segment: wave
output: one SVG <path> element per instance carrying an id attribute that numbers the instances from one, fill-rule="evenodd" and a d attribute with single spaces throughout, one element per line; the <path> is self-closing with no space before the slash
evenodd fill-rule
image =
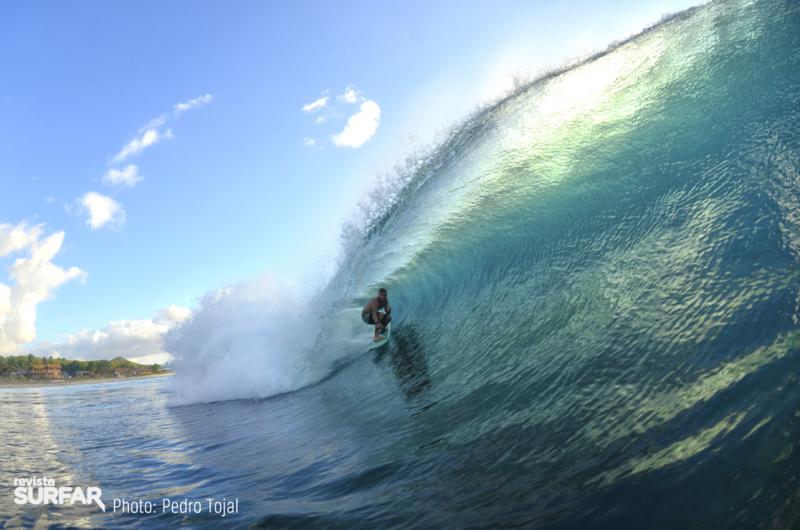
<path id="1" fill-rule="evenodd" d="M 340 363 L 363 356 L 370 331 L 358 320 L 358 309 L 379 284 L 389 289 L 399 343 L 413 329 L 415 348 L 425 351 L 438 391 L 453 407 L 471 405 L 480 418 L 452 435 L 466 440 L 506 422 L 551 427 L 551 456 L 569 447 L 564 416 L 616 435 L 645 430 L 697 405 L 697 400 L 681 399 L 670 414 L 629 414 L 633 402 L 659 402 L 772 344 L 788 344 L 774 360 L 797 352 L 793 337 L 800 318 L 800 220 L 800 185 L 798 7 L 789 1 L 730 2 L 717 2 L 681 13 L 576 65 L 539 78 L 467 118 L 433 150 L 410 160 L 394 180 L 377 189 L 356 222 L 345 228 L 343 257 L 333 277 L 314 295 L 301 295 L 271 279 L 242 285 L 205 298 L 191 320 L 170 334 L 166 348 L 176 356 L 176 392 L 184 402 L 271 396 L 318 382 Z M 741 411 L 728 411 L 712 424 L 739 425 Z M 743 363 L 754 373 L 765 365 Z M 595 438 L 587 429 L 581 443 Z"/>

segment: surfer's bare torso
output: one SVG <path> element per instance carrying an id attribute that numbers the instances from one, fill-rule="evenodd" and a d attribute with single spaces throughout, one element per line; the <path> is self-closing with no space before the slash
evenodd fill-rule
<path id="1" fill-rule="evenodd" d="M 382 309 L 387 309 L 388 313 L 388 303 L 381 303 L 379 299 L 375 297 L 366 304 L 362 310 L 362 318 L 368 315 L 372 315 Z"/>

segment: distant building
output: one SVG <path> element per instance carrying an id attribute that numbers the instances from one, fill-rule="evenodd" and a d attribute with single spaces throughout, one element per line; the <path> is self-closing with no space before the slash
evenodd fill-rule
<path id="1" fill-rule="evenodd" d="M 62 378 L 61 367 L 59 363 L 48 363 L 34 362 L 31 369 L 31 377 L 35 379 L 58 379 Z"/>

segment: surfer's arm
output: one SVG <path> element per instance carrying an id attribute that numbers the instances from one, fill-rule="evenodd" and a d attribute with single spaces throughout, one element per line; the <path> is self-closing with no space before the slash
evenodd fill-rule
<path id="1" fill-rule="evenodd" d="M 382 330 L 383 326 L 380 321 L 379 317 L 379 313 L 377 309 L 373 307 L 372 312 L 372 318 L 374 323 L 375 321 L 375 325 L 377 329 Z"/>
<path id="2" fill-rule="evenodd" d="M 385 307 L 385 314 L 388 316 L 391 312 L 391 307 L 387 302 L 387 305 Z"/>

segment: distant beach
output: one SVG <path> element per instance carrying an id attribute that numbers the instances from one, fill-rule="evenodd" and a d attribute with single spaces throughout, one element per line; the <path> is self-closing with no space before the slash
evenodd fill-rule
<path id="1" fill-rule="evenodd" d="M 91 377 L 64 379 L 42 379 L 38 380 L 21 378 L 0 377 L 0 388 L 46 387 L 72 385 L 129 381 L 127 380 L 170 376 L 175 373 L 170 371 L 170 372 L 137 376 L 111 377 Z"/>

